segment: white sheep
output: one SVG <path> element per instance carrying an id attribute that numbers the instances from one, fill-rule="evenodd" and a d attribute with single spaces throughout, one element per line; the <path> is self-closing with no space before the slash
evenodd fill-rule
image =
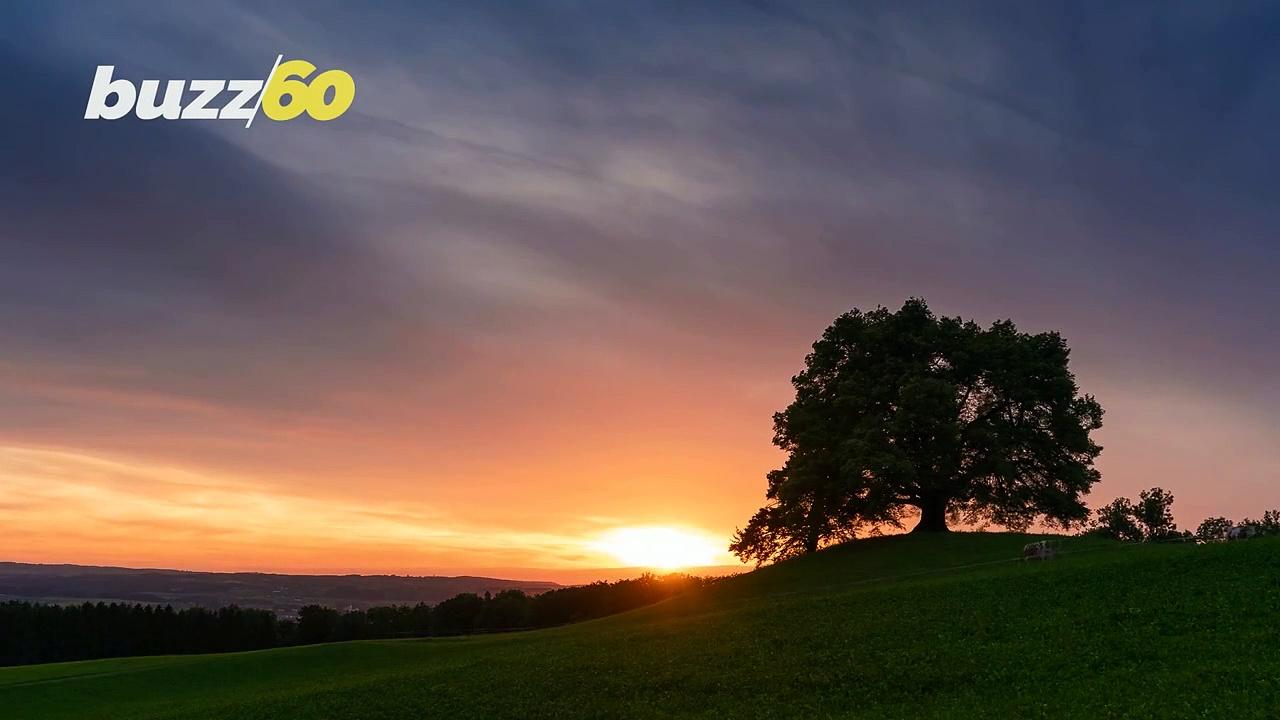
<path id="1" fill-rule="evenodd" d="M 1049 541 L 1038 541 L 1024 545 L 1023 554 L 1023 560 L 1046 560 L 1053 559 L 1056 555 L 1056 551 Z"/>
<path id="2" fill-rule="evenodd" d="M 1230 528 L 1227 534 L 1227 540 L 1241 540 L 1253 538 L 1258 534 L 1258 530 L 1256 526 L 1252 525 L 1238 525 Z"/>

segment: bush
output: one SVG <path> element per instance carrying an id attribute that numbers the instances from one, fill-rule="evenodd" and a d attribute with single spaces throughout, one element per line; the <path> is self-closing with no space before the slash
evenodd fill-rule
<path id="1" fill-rule="evenodd" d="M 1225 540 L 1229 531 L 1233 525 L 1232 521 L 1224 517 L 1212 517 L 1204 520 L 1198 527 L 1195 533 L 1195 537 L 1200 540 L 1206 542 L 1213 542 Z"/>
<path id="2" fill-rule="evenodd" d="M 1148 541 L 1168 539 L 1178 537 L 1179 533 L 1172 515 L 1173 495 L 1162 488 L 1154 487 L 1140 493 L 1138 502 L 1132 506 L 1134 518 L 1142 530 L 1143 539 Z"/>
<path id="3" fill-rule="evenodd" d="M 1264 512 L 1261 520 L 1246 519 L 1242 524 L 1255 526 L 1260 536 L 1273 536 L 1280 535 L 1280 510 L 1269 510 Z"/>
<path id="4" fill-rule="evenodd" d="M 1085 534 L 1130 542 L 1155 541 L 1189 537 L 1190 533 L 1179 532 L 1172 515 L 1173 495 L 1159 486 L 1141 492 L 1136 503 L 1126 498 L 1117 498 L 1110 503 L 1094 511 L 1094 521 Z"/>
<path id="5" fill-rule="evenodd" d="M 1096 510 L 1094 520 L 1087 534 L 1128 542 L 1138 542 L 1144 539 L 1142 531 L 1136 522 L 1133 504 L 1127 498 L 1117 498 L 1110 503 Z"/>

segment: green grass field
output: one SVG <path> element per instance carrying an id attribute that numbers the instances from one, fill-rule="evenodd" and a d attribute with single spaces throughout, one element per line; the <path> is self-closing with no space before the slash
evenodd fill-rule
<path id="1" fill-rule="evenodd" d="M 758 571 L 640 611 L 559 629 L 465 638 L 358 642 L 225 655 L 134 658 L 0 669 L 0 718 L 184 718 L 661 718 L 674 716 L 716 718 L 1280 718 L 1280 539 L 1212 545 L 1121 546 L 1087 539 L 1064 540 L 1064 556 L 1045 564 L 1014 561 L 1028 537 L 1016 534 L 953 534 L 940 537 L 909 536 L 863 541 Z"/>

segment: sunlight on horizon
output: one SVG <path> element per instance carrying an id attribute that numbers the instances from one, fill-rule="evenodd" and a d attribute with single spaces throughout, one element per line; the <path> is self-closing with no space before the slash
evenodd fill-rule
<path id="1" fill-rule="evenodd" d="M 667 570 L 723 564 L 725 560 L 724 542 L 707 533 L 688 529 L 660 526 L 636 526 L 617 528 L 603 533 L 591 544 L 592 548 L 610 556 L 627 566 Z"/>

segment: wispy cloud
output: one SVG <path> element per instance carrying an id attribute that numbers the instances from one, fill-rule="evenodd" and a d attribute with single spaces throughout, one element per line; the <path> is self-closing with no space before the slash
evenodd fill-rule
<path id="1" fill-rule="evenodd" d="M 1280 400 L 1271 361 L 1280 347 L 1275 152 L 1280 149 L 1274 8 L 1184 4 L 1114 8 L 1009 3 L 982 11 L 951 3 L 793 3 L 732 0 L 708 4 L 419 3 L 412 6 L 30 3 L 0 30 L 0 79 L 25 102 L 0 106 L 0 338 L 0 442 L 17 449 L 0 481 L 0 503 L 21 516 L 23 548 L 160 553 L 138 538 L 162 537 L 224 565 L 266 553 L 301 566 L 310 552 L 369 568 L 401 557 L 424 563 L 593 562 L 575 542 L 599 528 L 581 517 L 613 518 L 617 524 L 690 523 L 727 537 L 760 501 L 764 474 L 776 461 L 768 426 L 809 343 L 838 311 L 924 295 L 942 312 L 1062 330 L 1075 349 L 1074 369 L 1110 410 L 1103 492 L 1132 492 L 1158 463 L 1161 484 L 1207 507 L 1203 461 L 1159 465 L 1170 439 L 1138 430 L 1197 388 L 1216 443 L 1244 436 L 1225 471 L 1245 504 L 1263 504 Z M 259 77 L 279 51 L 354 73 L 359 93 L 351 114 L 332 124 L 89 123 L 80 118 L 90 68 L 109 61 L 131 78 Z M 168 465 L 198 470 L 208 496 L 168 482 Z M 25 456 L 23 448 L 72 448 L 69 457 Z M 127 473 L 94 465 L 101 457 L 130 457 Z"/>
<path id="2" fill-rule="evenodd" d="M 584 528 L 581 536 L 461 524 L 440 510 L 416 504 L 363 502 L 344 497 L 286 492 L 257 483 L 176 468 L 119 461 L 65 451 L 0 446 L 0 477 L 4 481 L 5 501 L 0 508 L 0 521 L 6 529 L 4 552 L 9 558 L 34 558 L 84 562 L 96 559 L 143 565 L 183 562 L 193 566 L 226 569 L 264 569 L 314 566 L 377 569 L 400 572 L 424 568 L 516 566 L 554 568 L 606 567 L 618 561 L 593 549 L 590 524 L 566 522 Z"/>

